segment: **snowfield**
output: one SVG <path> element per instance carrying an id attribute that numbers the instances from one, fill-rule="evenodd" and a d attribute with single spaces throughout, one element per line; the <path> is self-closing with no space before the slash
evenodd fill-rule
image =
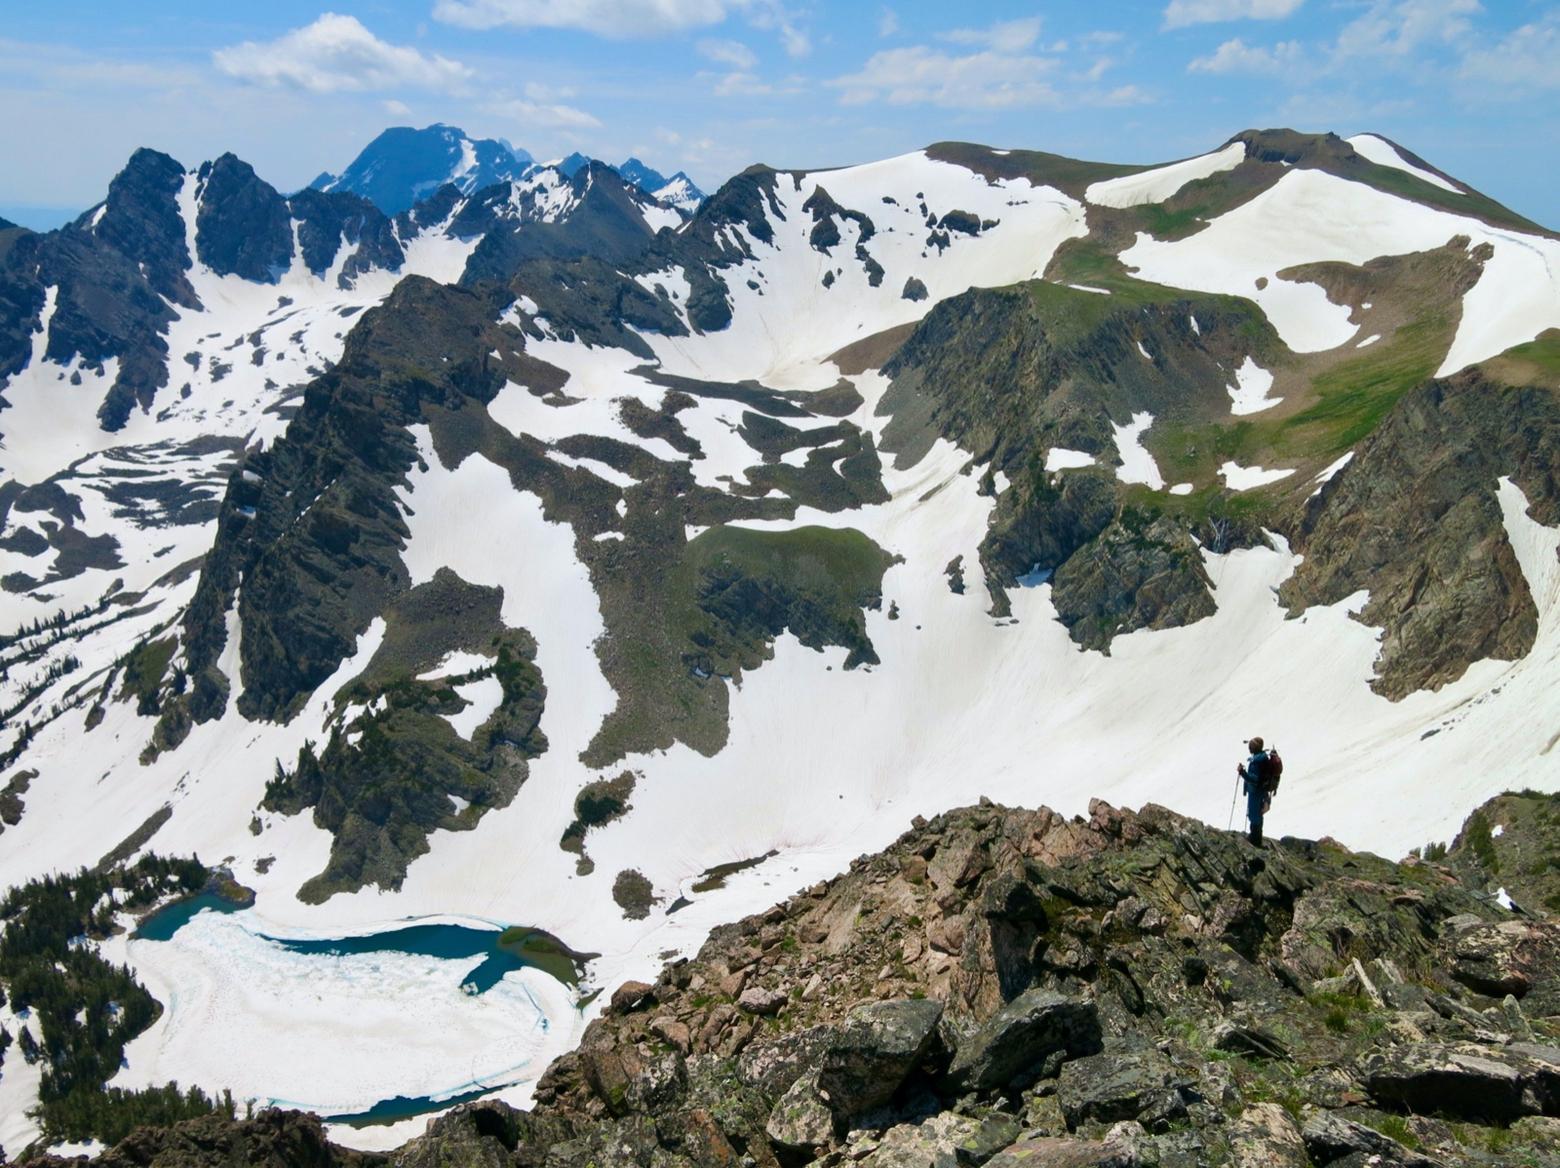
<path id="1" fill-rule="evenodd" d="M 1189 627 L 1118 635 L 1108 655 L 1081 651 L 1058 620 L 1049 585 L 1038 573 L 1010 592 L 1012 619 L 993 618 L 978 549 L 995 503 L 966 452 L 940 439 L 912 466 L 883 465 L 888 502 L 834 514 L 801 507 L 793 519 L 743 523 L 753 529 L 856 528 L 897 557 L 864 624 L 882 663 L 847 671 L 845 648 L 815 651 L 782 634 L 772 659 L 730 685 L 730 741 L 712 758 L 679 744 L 591 771 L 579 756 L 618 701 L 598 658 L 606 622 L 573 532 L 480 452 L 445 466 L 423 426 L 414 427 L 420 461 L 397 491 L 409 533 L 402 557 L 414 586 L 446 567 L 473 584 L 502 588 L 502 620 L 532 633 L 548 696 L 540 725 L 549 743 L 510 806 L 485 813 L 472 831 L 436 831 L 397 893 L 369 889 L 305 905 L 295 892 L 326 865 L 332 840 L 310 817 L 256 812 L 273 769 L 350 717 L 335 701 L 385 641 L 381 617 L 288 725 L 249 722 L 233 707 L 145 765 L 137 761 L 156 721 L 115 700 L 91 731 L 77 707 L 40 730 L 25 759 L 39 773 L 0 851 L 0 887 L 98 859 L 166 804 L 172 815 L 149 846 L 227 864 L 257 899 L 245 912 L 199 915 L 167 942 L 114 937 L 104 954 L 130 963 L 167 1010 L 129 1049 L 117 1086 L 177 1081 L 333 1114 L 360 1112 L 394 1096 L 445 1098 L 482 1086 L 523 1105 L 548 1061 L 571 1048 L 615 986 L 698 948 L 713 927 L 766 907 L 893 841 L 912 820 L 985 797 L 1082 814 L 1093 796 L 1131 807 L 1154 801 L 1216 824 L 1227 823 L 1240 740 L 1257 732 L 1284 751 L 1288 779 L 1270 819 L 1276 833 L 1333 838 L 1390 856 L 1454 833 L 1471 807 L 1506 787 L 1560 788 L 1554 761 L 1516 727 L 1560 724 L 1560 530 L 1535 523 L 1512 482 L 1497 485 L 1502 517 L 1540 613 L 1536 645 L 1521 662 L 1482 661 L 1444 689 L 1390 702 L 1369 690 L 1381 632 L 1357 621 L 1366 593 L 1292 619 L 1274 595 L 1299 562 L 1286 543 L 1203 556 L 1218 612 Z M 731 328 L 704 336 L 644 335 L 661 373 L 820 392 L 842 379 L 831 355 L 851 342 L 916 320 L 951 295 L 1040 276 L 1059 245 L 1086 232 L 1084 205 L 1049 187 L 987 179 L 919 153 L 861 167 L 780 178 L 773 245 L 744 235 L 753 257 L 725 271 L 735 309 Z M 128 525 L 90 478 L 141 470 L 223 486 L 237 444 L 273 441 L 286 424 L 275 407 L 341 352 L 346 310 L 379 302 L 396 278 L 371 272 L 349 290 L 293 269 L 265 287 L 192 271 L 204 308 L 175 321 L 168 348 L 211 356 L 258 333 L 268 355 L 256 366 L 243 346 L 221 380 L 203 358 L 188 396 L 107 436 L 90 421 L 105 386 L 42 361 L 48 312 L 30 364 L 5 387 L 3 473 L 33 483 L 76 464 L 84 530 L 115 532 L 124 564 L 65 580 L 48 603 L 6 594 L 8 626 L 97 600 L 115 577 L 146 596 L 115 625 L 49 650 L 0 684 L 6 702 L 67 650 L 81 659 L 73 681 L 101 677 L 131 644 L 163 634 L 191 599 L 196 577 L 167 571 L 209 548 L 213 524 Z M 1175 243 L 1141 236 L 1122 259 L 1151 281 L 1254 298 L 1289 346 L 1307 352 L 1347 343 L 1359 330 L 1320 287 L 1277 278 L 1290 265 L 1436 248 L 1458 233 L 1494 246 L 1442 370 L 1479 360 L 1560 322 L 1560 243 L 1491 228 L 1300 168 L 1259 196 Z M 481 995 L 459 988 L 472 963 L 390 953 L 344 956 L 293 953 L 266 940 L 367 935 L 414 921 L 541 927 L 594 958 L 583 991 L 606 990 L 589 1005 L 535 969 L 510 974 Z M 551 405 L 511 383 L 487 407 L 498 425 L 551 445 L 580 433 L 628 441 L 669 464 L 688 461 L 668 441 L 635 437 L 618 414 L 625 396 L 656 408 L 664 395 L 632 353 L 549 337 L 526 351 L 568 372 L 567 405 Z M 700 485 L 727 491 L 761 460 L 740 436 L 741 402 L 705 397 L 677 416 L 705 453 L 688 468 Z M 1239 164 L 1238 143 L 1213 154 L 1089 187 L 1089 202 L 1132 207 Z M 558 845 L 583 785 L 636 771 L 631 812 L 588 835 L 589 876 Z M 811 248 L 804 202 L 821 187 L 842 206 L 869 211 L 877 230 L 864 246 L 885 274 L 875 287 L 855 255 L 860 228 L 845 218 L 831 254 Z M 1155 417 L 1142 410 L 1113 429 L 1120 481 L 1167 488 L 1142 439 Z M 37 1090 L 15 1057 L 0 1078 L 0 1143 L 25 1144 L 24 1104 Z M 408 246 L 408 269 L 453 279 L 474 246 L 430 232 Z M 1271 408 L 1273 376 L 1247 358 L 1228 390 L 1235 417 Z M 864 400 L 848 419 L 882 443 L 885 376 L 871 369 L 849 378 Z M 461 685 L 455 731 L 470 736 L 502 698 L 493 678 Z M 645 874 L 657 900 L 644 920 L 627 920 L 611 896 L 614 878 L 629 867 Z M 357 1147 L 390 1147 L 422 1129 L 422 1117 L 376 1128 L 332 1128 L 331 1137 Z M 926 218 L 958 210 L 992 224 L 930 247 Z M 1296 473 L 1226 462 L 1219 473 L 1238 492 Z M 692 891 L 707 869 L 773 853 L 709 892 Z M 462 650 L 422 676 L 458 678 L 493 661 Z M 1113 460 L 1053 446 L 1044 467 L 1059 472 Z M 553 449 L 548 456 L 626 487 L 633 477 Z M 221 669 L 237 678 L 241 628 L 231 612 Z M 688 298 L 688 278 L 676 268 L 640 279 Z M 957 556 L 973 575 L 963 595 L 951 592 L 944 569 Z M 195 442 L 213 434 L 234 440 L 213 453 Z M 910 277 L 925 284 L 926 300 L 903 297 Z M 23 557 L 4 552 L 0 571 L 21 571 Z"/>
<path id="2" fill-rule="evenodd" d="M 1357 152 L 1371 162 L 1401 170 L 1449 192 L 1461 194 L 1461 190 L 1438 175 L 1408 162 L 1390 142 L 1376 135 L 1367 133 L 1354 136 L 1346 139 Z"/>
<path id="3" fill-rule="evenodd" d="M 1333 303 L 1319 285 L 1282 279 L 1277 273 L 1292 266 L 1328 260 L 1360 265 L 1373 258 L 1438 248 L 1457 236 L 1469 236 L 1473 246 L 1488 242 L 1495 252 L 1474 287 L 1464 296 L 1462 318 L 1453 343 L 1437 374 L 1443 377 L 1560 325 L 1560 241 L 1491 227 L 1477 220 L 1412 203 L 1317 170 L 1295 168 L 1267 190 L 1209 223 L 1205 229 L 1177 241 L 1162 242 L 1140 232 L 1135 245 L 1121 254 L 1121 261 L 1142 278 L 1197 290 L 1249 297 L 1260 306 L 1287 345 L 1299 353 L 1332 349 L 1355 338 L 1359 328 L 1350 319 L 1350 307 Z"/>
<path id="4" fill-rule="evenodd" d="M 1233 142 L 1219 151 L 1130 175 L 1091 184 L 1084 193 L 1087 202 L 1110 207 L 1123 208 L 1166 201 L 1187 184 L 1236 167 L 1245 159 L 1246 148 L 1243 142 Z"/>

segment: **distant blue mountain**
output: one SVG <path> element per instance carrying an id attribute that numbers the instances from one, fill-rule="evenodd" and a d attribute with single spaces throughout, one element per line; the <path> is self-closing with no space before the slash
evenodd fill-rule
<path id="1" fill-rule="evenodd" d="M 368 199 L 388 215 L 399 214 L 449 182 L 466 193 L 497 183 L 520 178 L 534 165 L 530 153 L 496 139 L 472 139 L 460 128 L 437 123 L 424 128 L 394 127 L 379 134 L 340 175 L 322 174 L 309 185 L 325 192 L 346 191 Z"/>
<path id="2" fill-rule="evenodd" d="M 691 214 L 706 197 L 684 172 L 680 171 L 668 177 L 633 156 L 616 168 L 623 178 L 659 200 L 677 207 Z"/>
<path id="3" fill-rule="evenodd" d="M 578 151 L 550 163 L 538 164 L 530 153 L 500 139 L 473 139 L 458 127 L 437 123 L 424 128 L 394 127 L 379 134 L 341 174 L 323 173 L 310 183 L 310 188 L 324 192 L 347 192 L 368 199 L 387 215 L 400 214 L 448 183 L 467 195 L 490 185 L 521 179 L 543 166 L 552 166 L 571 180 L 593 160 Z M 630 158 L 616 169 L 625 181 L 662 202 L 691 215 L 705 196 L 681 170 L 669 178 L 636 158 Z"/>

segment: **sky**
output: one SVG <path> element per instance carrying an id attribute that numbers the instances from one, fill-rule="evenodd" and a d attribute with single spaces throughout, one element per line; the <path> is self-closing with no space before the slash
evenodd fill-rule
<path id="1" fill-rule="evenodd" d="M 384 127 L 449 122 L 479 137 L 503 137 L 544 159 L 576 150 L 616 163 L 632 153 L 667 173 L 683 168 L 707 191 L 753 162 L 810 169 L 867 161 L 953 138 L 1112 162 L 1155 163 L 1210 151 L 1244 128 L 1286 126 L 1306 131 L 1381 132 L 1536 222 L 1560 228 L 1560 2 L 1516 0 L 1115 0 L 1109 3 L 831 3 L 821 0 L 277 0 L 261 4 L 199 0 L 60 0 L 32 6 L 11 1 L 0 39 L 0 215 L 39 222 L 94 205 L 135 147 L 155 146 L 190 166 L 232 150 L 284 192 L 304 186 L 322 170 L 340 171 Z"/>

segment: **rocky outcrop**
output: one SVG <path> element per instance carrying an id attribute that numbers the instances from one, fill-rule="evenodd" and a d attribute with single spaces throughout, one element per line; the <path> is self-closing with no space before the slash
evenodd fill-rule
<path id="1" fill-rule="evenodd" d="M 488 1102 L 457 1107 L 389 1158 L 394 1165 L 473 1164 L 614 1168 L 682 1164 L 781 1168 L 815 1159 L 888 1165 L 1252 1165 L 1499 1165 L 1548 1154 L 1560 1097 L 1560 1006 L 1501 1000 L 1471 988 L 1450 973 L 1444 954 L 1454 935 L 1471 947 L 1504 917 L 1442 867 L 1422 861 L 1399 866 L 1325 842 L 1286 840 L 1263 849 L 1153 806 L 1134 814 L 1096 802 L 1087 820 L 983 805 L 921 822 L 889 849 L 755 917 L 717 929 L 695 959 L 672 962 L 654 982 L 620 987 L 574 1051 L 544 1073 L 529 1114 Z M 1560 924 L 1534 921 L 1530 927 L 1552 939 Z"/>
<path id="2" fill-rule="evenodd" d="M 1107 650 L 1114 635 L 1142 628 L 1160 629 L 1187 625 L 1213 614 L 1216 608 L 1200 552 L 1189 531 L 1169 517 L 1150 518 L 1128 508 L 1109 528 L 1064 561 L 1053 577 L 1052 597 L 1058 614 L 1075 641 L 1086 648 Z"/>
<path id="3" fill-rule="evenodd" d="M 938 436 L 957 443 L 985 470 L 982 489 L 998 498 L 979 555 L 996 615 L 1009 613 L 1008 590 L 1037 574 L 1054 573 L 1058 614 L 1076 641 L 1088 648 L 1106 648 L 1117 632 L 1188 624 L 1215 611 L 1187 521 L 1156 518 L 1109 469 L 1119 461 L 1112 428 L 1147 410 L 1160 428 L 1189 425 L 1228 414 L 1230 372 L 1254 353 L 1264 362 L 1281 347 L 1252 305 L 1228 298 L 1176 297 L 1119 299 L 1047 282 L 1004 289 L 977 289 L 949 299 L 932 309 L 882 369 L 893 381 L 878 410 L 891 415 L 882 444 L 902 467 L 918 460 Z M 1097 466 L 1048 472 L 1047 457 L 1056 448 L 1083 454 Z"/>
<path id="4" fill-rule="evenodd" d="M 257 176 L 251 166 L 228 152 L 199 168 L 197 183 L 196 248 L 199 260 L 220 275 L 234 274 L 252 282 L 273 283 L 290 265 L 294 251 L 288 206 L 276 190 Z"/>
<path id="5" fill-rule="evenodd" d="M 1548 389 L 1504 386 L 1471 371 L 1427 384 L 1407 394 L 1359 448 L 1353 460 L 1306 503 L 1292 540 L 1304 557 L 1279 596 L 1296 613 L 1314 604 L 1334 604 L 1363 589 L 1371 594 L 1358 619 L 1385 629 L 1373 689 L 1395 699 L 1420 688 L 1437 688 L 1461 676 L 1471 663 L 1489 657 L 1510 660 L 1525 656 L 1536 636 L 1537 612 L 1509 540 L 1495 492 L 1500 478 L 1508 476 L 1526 493 L 1533 518 L 1549 525 L 1560 521 L 1560 494 L 1552 470 L 1560 461 L 1560 400 Z"/>
<path id="6" fill-rule="evenodd" d="M 368 200 L 346 193 L 323 194 L 315 190 L 305 190 L 288 199 L 289 212 L 298 221 L 297 234 L 302 262 L 317 276 L 324 276 L 335 263 L 343 247 L 351 249 L 337 277 L 338 286 L 347 287 L 361 273 L 374 269 L 399 271 L 404 261 L 404 253 L 390 220 Z"/>

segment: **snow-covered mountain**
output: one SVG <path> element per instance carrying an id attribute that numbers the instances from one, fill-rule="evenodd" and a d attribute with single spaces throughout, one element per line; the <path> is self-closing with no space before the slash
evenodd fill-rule
<path id="1" fill-rule="evenodd" d="M 682 170 L 669 177 L 650 167 L 635 157 L 631 157 L 616 168 L 623 177 L 659 201 L 669 204 L 691 215 L 706 196 Z"/>
<path id="2" fill-rule="evenodd" d="M 311 188 L 329 192 L 348 192 L 368 199 L 388 215 L 400 214 L 448 183 L 455 186 L 464 194 L 524 176 L 533 167 L 532 155 L 501 140 L 470 138 L 461 128 L 437 123 L 423 128 L 392 127 L 379 134 L 339 175 L 323 173 L 310 184 Z"/>
<path id="3" fill-rule="evenodd" d="M 571 180 L 595 161 L 578 151 L 548 162 L 536 162 L 528 152 L 502 140 L 470 138 L 461 128 L 437 123 L 424 128 L 394 127 L 381 132 L 340 174 L 322 173 L 309 187 L 327 193 L 350 193 L 368 200 L 389 216 L 401 214 L 448 184 L 467 196 L 494 185 L 527 179 L 549 170 Z M 686 219 L 706 197 L 681 170 L 669 178 L 633 157 L 617 168 L 623 179 L 652 198 L 681 212 Z"/>
<path id="4" fill-rule="evenodd" d="M 0 490 L 6 791 L 0 885 L 146 848 L 223 864 L 256 895 L 251 909 L 198 915 L 169 940 L 115 938 L 110 947 L 170 1009 L 130 1045 L 119 1085 L 180 1081 L 344 1115 L 399 1096 L 437 1100 L 484 1088 L 518 1100 L 585 1024 L 573 989 L 529 966 L 475 997 L 459 994 L 466 966 L 423 953 L 332 956 L 275 940 L 367 936 L 416 921 L 541 928 L 590 959 L 585 989 L 609 989 L 697 946 L 713 926 L 790 894 L 895 838 L 912 817 L 988 797 L 1079 812 L 1093 795 L 1226 821 L 1235 750 L 1253 732 L 1277 741 L 1289 764 L 1274 826 L 1395 854 L 1451 832 L 1473 806 L 1505 787 L 1560 788 L 1545 728 L 1560 720 L 1560 241 L 1385 139 L 1252 130 L 1199 157 L 1145 169 L 954 143 L 862 166 L 816 172 L 744 171 L 683 218 L 599 162 L 464 193 L 448 185 L 394 220 L 339 191 L 280 197 L 231 155 L 195 170 L 142 151 L 97 208 L 59 234 L 0 230 Z"/>

